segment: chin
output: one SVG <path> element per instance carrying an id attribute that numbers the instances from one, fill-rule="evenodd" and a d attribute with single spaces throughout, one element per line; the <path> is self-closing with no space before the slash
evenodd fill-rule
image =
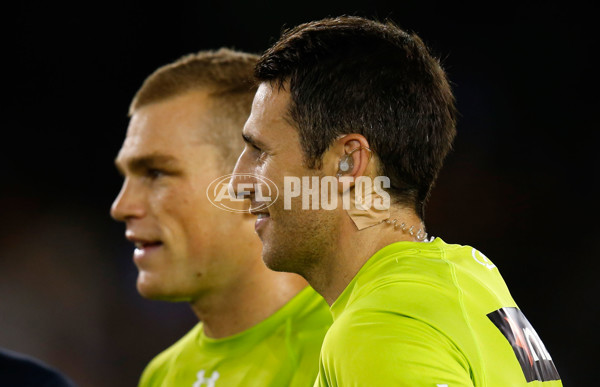
<path id="1" fill-rule="evenodd" d="M 138 283 L 137 289 L 139 294 L 143 297 L 150 300 L 160 301 L 175 302 L 191 302 L 191 297 L 187 296 L 174 292 L 167 292 L 162 289 L 158 289 L 145 286 L 140 286 Z"/>
<path id="2" fill-rule="evenodd" d="M 181 292 L 176 289 L 168 289 L 165 283 L 158 278 L 154 278 L 146 273 L 140 272 L 138 277 L 136 286 L 139 294 L 146 299 L 175 302 L 186 301 L 189 297 L 182 296 Z"/>
<path id="3" fill-rule="evenodd" d="M 140 295 L 145 298 L 154 300 L 158 300 L 163 299 L 164 295 L 162 291 L 158 288 L 152 284 L 147 282 L 141 281 L 138 278 L 137 285 L 137 290 Z"/>
<path id="4" fill-rule="evenodd" d="M 285 272 L 292 273 L 301 274 L 302 270 L 298 267 L 297 262 L 293 262 L 293 255 L 288 249 L 288 251 L 277 249 L 271 249 L 268 245 L 263 247 L 262 256 L 263 261 L 266 267 L 272 271 L 281 272 Z"/>

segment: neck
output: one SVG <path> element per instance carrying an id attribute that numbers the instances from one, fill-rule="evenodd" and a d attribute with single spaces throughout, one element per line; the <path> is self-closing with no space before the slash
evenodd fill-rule
<path id="1" fill-rule="evenodd" d="M 414 212 L 404 209 L 397 209 L 391 212 L 390 222 L 384 222 L 359 231 L 349 217 L 345 216 L 341 226 L 339 242 L 333 253 L 325 258 L 322 265 L 312 268 L 311 272 L 306 274 L 308 281 L 315 290 L 322 295 L 329 305 L 333 304 L 367 261 L 380 249 L 395 242 L 408 241 L 418 242 L 424 239 L 422 234 L 417 235 L 417 230 L 425 228 L 421 220 Z M 393 219 L 397 219 L 397 224 L 394 228 Z M 399 225 L 403 223 L 405 224 L 404 230 Z M 413 225 L 412 236 L 409 231 Z"/>
<path id="2" fill-rule="evenodd" d="M 302 290 L 307 284 L 305 280 L 296 274 L 286 273 L 279 273 L 268 270 L 259 258 L 258 264 L 262 266 L 252 273 L 247 272 L 228 286 L 224 286 L 222 291 L 215 291 L 197 298 L 191 302 L 191 306 L 198 319 L 203 322 L 203 327 L 205 335 L 212 338 L 224 338 L 244 331 L 268 318 Z"/>

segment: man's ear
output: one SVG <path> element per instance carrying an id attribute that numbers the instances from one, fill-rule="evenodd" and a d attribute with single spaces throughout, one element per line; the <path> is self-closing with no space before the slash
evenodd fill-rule
<path id="1" fill-rule="evenodd" d="M 364 136 L 355 133 L 339 136 L 330 148 L 327 155 L 324 159 L 324 165 L 329 170 L 325 173 L 333 172 L 340 182 L 339 187 L 340 193 L 353 186 L 356 178 L 363 176 L 368 175 L 368 167 L 371 157 L 371 153 L 368 142 Z"/>
<path id="2" fill-rule="evenodd" d="M 367 168 L 371 158 L 371 151 L 369 147 L 369 144 L 365 137 L 359 134 L 347 134 L 337 140 L 340 146 L 343 150 L 343 154 L 340 157 L 338 163 L 338 176 L 349 176 L 355 179 L 361 176 L 367 175 Z"/>

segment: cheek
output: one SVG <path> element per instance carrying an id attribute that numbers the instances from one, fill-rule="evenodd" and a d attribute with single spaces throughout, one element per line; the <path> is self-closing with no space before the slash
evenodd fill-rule
<path id="1" fill-rule="evenodd" d="M 279 200 L 283 201 L 283 195 L 285 187 L 285 176 L 295 176 L 276 165 L 270 165 L 268 164 L 263 166 L 259 169 L 257 173 L 261 176 L 268 179 L 270 185 L 273 184 L 277 187 L 279 195 Z"/>
<path id="2" fill-rule="evenodd" d="M 192 229 L 205 215 L 205 205 L 207 201 L 201 192 L 188 185 L 176 185 L 175 184 L 158 187 L 153 192 L 149 200 L 153 215 L 156 218 L 164 232 L 175 232 L 180 233 L 189 228 L 188 233 L 193 233 Z"/>
<path id="3" fill-rule="evenodd" d="M 148 201 L 152 209 L 156 212 L 164 211 L 169 208 L 169 203 L 173 198 L 173 197 L 178 195 L 177 186 L 171 183 L 167 180 L 168 181 L 157 181 L 149 183 L 149 190 Z"/>

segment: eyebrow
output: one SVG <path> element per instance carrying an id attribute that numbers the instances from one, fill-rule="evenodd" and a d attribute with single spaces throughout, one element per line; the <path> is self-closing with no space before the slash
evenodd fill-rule
<path id="1" fill-rule="evenodd" d="M 172 167 L 176 165 L 177 161 L 175 157 L 158 153 L 154 153 L 146 155 L 133 157 L 126 160 L 125 165 L 131 170 L 135 172 L 143 171 L 149 169 L 163 167 Z M 121 174 L 124 174 L 123 166 L 118 157 L 117 157 L 114 162 L 117 169 Z"/>
<path id="2" fill-rule="evenodd" d="M 266 145 L 259 140 L 252 136 L 244 133 L 242 133 L 242 137 L 245 143 L 247 143 L 251 145 L 262 149 L 266 148 Z"/>

